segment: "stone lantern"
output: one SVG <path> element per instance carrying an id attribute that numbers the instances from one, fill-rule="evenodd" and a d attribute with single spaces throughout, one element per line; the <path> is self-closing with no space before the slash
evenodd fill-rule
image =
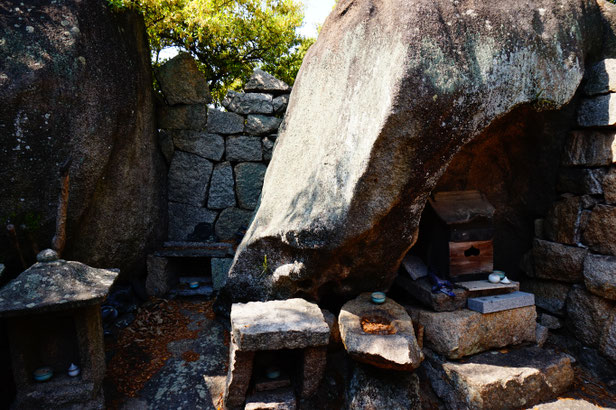
<path id="1" fill-rule="evenodd" d="M 6 320 L 11 352 L 13 371 L 17 394 L 13 408 L 57 408 L 102 409 L 104 405 L 102 385 L 105 369 L 102 326 L 100 305 L 119 274 L 117 270 L 96 269 L 78 262 L 61 260 L 55 251 L 48 249 L 37 255 L 38 262 L 17 277 L 0 290 L 0 317 Z M 35 370 L 48 367 L 54 373 L 48 381 L 36 381 L 34 377 Z M 77 376 L 69 376 L 67 370 L 72 363 L 81 369 Z"/>

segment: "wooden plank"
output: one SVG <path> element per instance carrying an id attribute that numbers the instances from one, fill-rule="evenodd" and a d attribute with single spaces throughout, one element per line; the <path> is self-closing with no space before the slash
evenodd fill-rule
<path id="1" fill-rule="evenodd" d="M 442 192 L 434 194 L 434 200 L 430 199 L 429 202 L 439 217 L 447 224 L 458 224 L 467 223 L 475 219 L 482 219 L 491 220 L 494 214 L 495 209 L 479 191 L 453 191 L 449 192 Z"/>
<path id="2" fill-rule="evenodd" d="M 461 275 L 479 273 L 493 272 L 493 245 L 492 240 L 488 241 L 462 242 L 449 242 L 449 263 L 450 261 L 449 273 L 452 277 Z"/>

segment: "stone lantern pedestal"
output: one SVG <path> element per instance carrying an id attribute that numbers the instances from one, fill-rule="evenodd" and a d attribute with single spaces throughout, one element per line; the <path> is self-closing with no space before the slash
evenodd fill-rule
<path id="1" fill-rule="evenodd" d="M 78 262 L 59 260 L 56 253 L 47 249 L 36 256 L 39 261 L 0 290 L 0 318 L 6 318 L 14 378 L 18 393 L 12 408 L 81 409 L 104 409 L 102 385 L 105 369 L 102 323 L 100 306 L 118 275 L 117 271 L 93 268 Z M 42 382 L 34 379 L 34 371 L 43 367 L 51 368 L 53 374 L 50 380 Z M 72 363 L 81 369 L 77 376 L 69 376 L 67 370 Z"/>

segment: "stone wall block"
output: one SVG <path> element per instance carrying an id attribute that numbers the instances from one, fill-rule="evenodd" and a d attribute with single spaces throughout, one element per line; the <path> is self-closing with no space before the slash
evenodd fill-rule
<path id="1" fill-rule="evenodd" d="M 208 117 L 207 126 L 207 132 L 215 134 L 221 134 L 225 135 L 242 133 L 244 130 L 244 117 L 231 112 L 225 112 L 210 108 L 207 113 Z"/>
<path id="2" fill-rule="evenodd" d="M 599 195 L 603 193 L 603 189 L 602 185 L 606 170 L 601 168 L 597 169 L 579 168 L 564 168 L 560 170 L 557 185 L 557 191 L 564 193 L 571 193 L 581 195 L 587 194 L 590 195 Z"/>
<path id="3" fill-rule="evenodd" d="M 264 71 L 259 69 L 255 69 L 252 75 L 246 84 L 244 88 L 246 92 L 266 92 L 274 94 L 288 93 L 291 91 L 291 87 L 283 81 Z"/>
<path id="4" fill-rule="evenodd" d="M 201 207 L 171 202 L 168 205 L 169 220 L 168 231 L 168 239 L 172 241 L 201 241 L 214 240 L 214 231 L 213 226 L 217 213 Z"/>
<path id="5" fill-rule="evenodd" d="M 546 238 L 551 241 L 571 245 L 576 245 L 579 241 L 579 226 L 580 214 L 582 210 L 582 199 L 579 197 L 568 197 L 555 202 L 546 217 L 544 225 L 544 233 Z"/>
<path id="6" fill-rule="evenodd" d="M 611 316 L 614 307 L 613 303 L 591 293 L 586 290 L 583 285 L 575 285 L 569 293 L 567 301 L 567 324 L 578 339 L 584 343 L 593 347 L 599 347 L 604 330 L 608 324 L 608 320 Z"/>
<path id="7" fill-rule="evenodd" d="M 611 316 L 607 321 L 605 330 L 604 330 L 600 345 L 599 350 L 605 355 L 616 365 L 616 309 L 614 309 Z"/>
<path id="8" fill-rule="evenodd" d="M 616 161 L 616 131 L 583 130 L 581 131 L 572 131 L 569 136 L 565 147 L 562 162 L 563 166 L 607 166 Z"/>
<path id="9" fill-rule="evenodd" d="M 265 135 L 277 132 L 278 129 L 282 121 L 281 119 L 275 117 L 260 115 L 249 115 L 247 118 L 245 128 L 246 133 L 252 135 Z"/>
<path id="10" fill-rule="evenodd" d="M 213 172 L 208 196 L 207 207 L 211 209 L 216 209 L 218 210 L 230 207 L 234 207 L 236 204 L 234 185 L 233 172 L 230 162 L 223 162 L 216 165 Z"/>
<path id="11" fill-rule="evenodd" d="M 252 211 L 245 210 L 237 208 L 227 208 L 220 213 L 215 225 L 215 233 L 221 241 L 239 239 L 238 236 L 241 237 L 249 225 L 253 215 Z"/>
<path id="12" fill-rule="evenodd" d="M 594 294 L 609 300 L 616 301 L 616 256 L 609 256 L 592 254 L 588 254 L 585 260 L 584 267 L 584 283 L 588 291 Z"/>
<path id="13" fill-rule="evenodd" d="M 273 99 L 273 109 L 276 114 L 281 114 L 285 112 L 287 108 L 289 100 L 289 94 L 284 94 Z"/>
<path id="14" fill-rule="evenodd" d="M 227 138 L 226 147 L 226 159 L 229 161 L 261 161 L 263 158 L 261 141 L 258 137 L 248 136 L 232 136 Z"/>
<path id="15" fill-rule="evenodd" d="M 195 61 L 188 53 L 179 53 L 177 56 L 166 62 L 161 66 L 155 70 L 155 75 L 167 102 L 169 105 L 184 104 L 206 104 L 212 101 L 212 99 L 207 82 L 203 73 L 199 70 Z"/>
<path id="16" fill-rule="evenodd" d="M 587 249 L 552 242 L 539 239 L 535 239 L 533 245 L 534 274 L 537 278 L 548 279 L 571 283 L 580 282 L 583 280 L 583 264 L 587 253 Z"/>
<path id="17" fill-rule="evenodd" d="M 219 290 L 223 288 L 226 282 L 227 275 L 230 268 L 232 264 L 233 260 L 232 258 L 212 258 L 210 262 L 211 262 L 211 270 L 213 285 L 214 290 Z"/>
<path id="18" fill-rule="evenodd" d="M 251 114 L 272 114 L 274 111 L 272 95 L 261 93 L 240 93 L 230 90 L 222 101 L 222 105 L 229 111 L 244 115 Z"/>
<path id="19" fill-rule="evenodd" d="M 262 140 L 263 158 L 264 161 L 270 161 L 272 157 L 275 144 L 275 135 L 273 136 L 269 136 L 265 137 Z"/>
<path id="20" fill-rule="evenodd" d="M 206 106 L 202 104 L 184 105 L 169 106 L 164 104 L 158 105 L 157 114 L 158 128 L 167 129 L 176 129 L 201 130 L 205 128 L 208 120 L 207 115 Z"/>
<path id="21" fill-rule="evenodd" d="M 568 293 L 571 288 L 571 285 L 551 280 L 525 280 L 521 282 L 521 290 L 527 292 L 533 293 L 535 296 L 535 302 L 538 307 L 558 316 L 563 316 L 566 312 L 566 301 Z"/>
<path id="22" fill-rule="evenodd" d="M 266 165 L 259 163 L 241 163 L 235 166 L 236 189 L 239 206 L 244 209 L 253 210 L 256 208 L 262 188 L 265 174 L 267 168 Z"/>
<path id="23" fill-rule="evenodd" d="M 173 143 L 176 149 L 195 154 L 207 159 L 215 161 L 219 161 L 222 157 L 224 153 L 224 138 L 219 135 L 207 133 L 203 131 L 178 130 L 169 132 L 172 135 Z"/>
<path id="24" fill-rule="evenodd" d="M 579 126 L 584 127 L 606 127 L 616 125 L 616 93 L 612 93 L 583 99 L 578 108 L 577 121 Z"/>
<path id="25" fill-rule="evenodd" d="M 168 173 L 168 196 L 170 201 L 201 206 L 204 201 L 213 167 L 211 162 L 194 154 L 177 151 L 174 154 Z"/>
<path id="26" fill-rule="evenodd" d="M 602 187 L 605 200 L 607 204 L 616 204 L 616 167 L 611 167 L 605 176 L 602 181 Z"/>
<path id="27" fill-rule="evenodd" d="M 587 81 L 583 89 L 584 93 L 589 96 L 611 92 L 616 92 L 616 59 L 605 59 L 591 67 L 587 74 Z"/>
<path id="28" fill-rule="evenodd" d="M 583 243 L 589 246 L 592 251 L 602 254 L 616 255 L 616 207 L 607 205 L 596 205 L 593 209 L 587 224 L 582 234 L 582 239 Z"/>

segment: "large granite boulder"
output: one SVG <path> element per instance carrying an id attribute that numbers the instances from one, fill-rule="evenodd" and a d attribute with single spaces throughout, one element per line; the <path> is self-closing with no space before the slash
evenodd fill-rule
<path id="1" fill-rule="evenodd" d="M 41 248 L 49 246 L 54 233 L 58 195 L 60 191 L 59 170 L 66 160 L 71 158 L 67 248 L 64 256 L 97 267 L 120 267 L 124 276 L 145 269 L 146 254 L 164 234 L 166 217 L 165 192 L 165 161 L 157 145 L 149 49 L 143 21 L 135 14 L 113 13 L 105 1 L 60 0 L 54 3 L 8 0 L 0 3 L 0 24 L 3 33 L 0 42 L 0 100 L 0 179 L 5 182 L 0 187 L 0 219 L 2 227 L 9 222 L 15 225 L 28 262 L 34 261 L 32 241 Z M 6 261 L 7 269 L 16 269 L 16 257 L 6 235 L 0 235 L 0 258 Z"/>
<path id="2" fill-rule="evenodd" d="M 340 1 L 325 23 L 317 41 L 308 52 L 294 86 L 285 120 L 281 127 L 274 156 L 267 171 L 260 206 L 236 256 L 227 285 L 234 300 L 271 298 L 277 295 L 275 279 L 270 275 L 260 275 L 259 267 L 265 254 L 273 272 L 279 265 L 302 261 L 311 275 L 296 284 L 295 293 L 322 300 L 335 296 L 351 296 L 367 290 L 387 288 L 393 281 L 402 258 L 416 240 L 418 222 L 428 196 L 456 152 L 495 121 L 525 103 L 538 110 L 546 107 L 557 109 L 570 101 L 580 84 L 591 45 L 600 43 L 602 25 L 599 8 L 594 0 L 573 0 L 559 4 L 546 0 L 532 3 L 499 0 L 482 4 L 473 1 L 421 0 L 412 3 L 396 0 L 383 3 L 370 0 Z"/>

